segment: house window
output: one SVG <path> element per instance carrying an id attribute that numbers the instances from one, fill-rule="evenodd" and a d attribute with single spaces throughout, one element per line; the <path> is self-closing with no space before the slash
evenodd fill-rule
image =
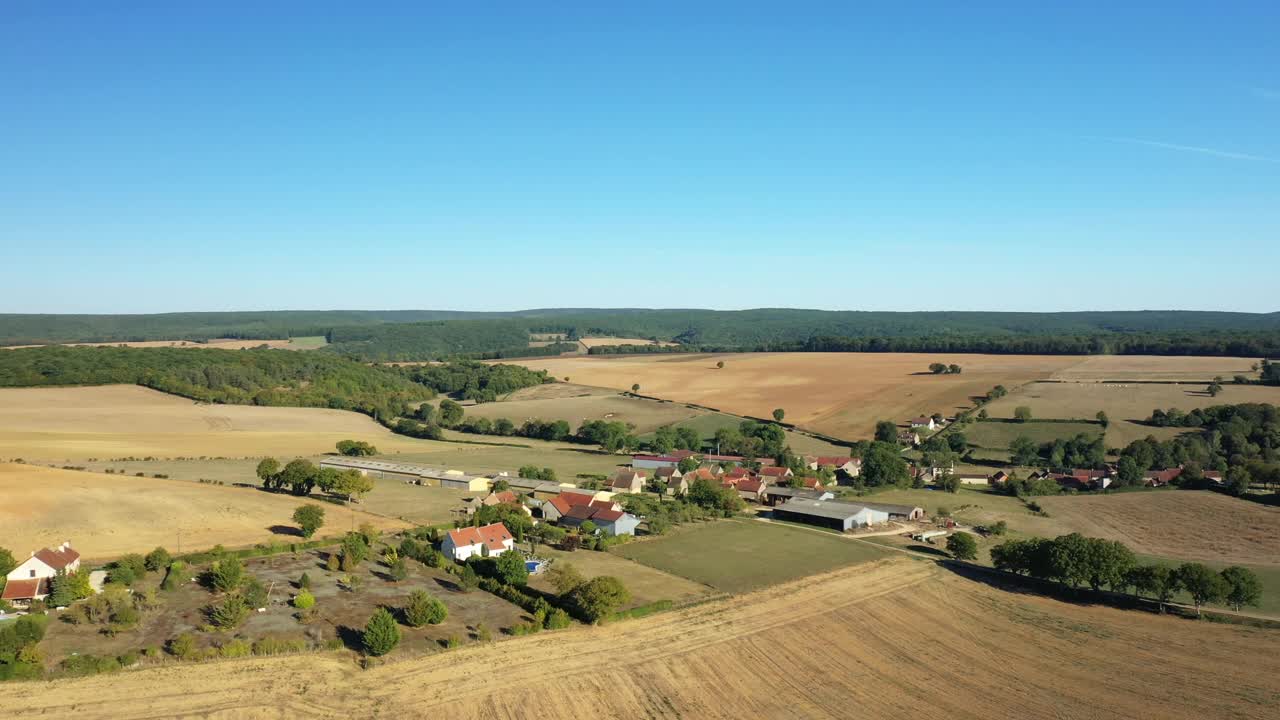
<path id="1" fill-rule="evenodd" d="M 33 569 L 29 571 L 30 573 L 30 578 L 35 578 L 36 576 L 36 571 Z"/>

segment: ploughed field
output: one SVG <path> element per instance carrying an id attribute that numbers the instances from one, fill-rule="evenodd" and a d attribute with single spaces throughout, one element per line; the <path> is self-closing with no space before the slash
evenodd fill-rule
<path id="1" fill-rule="evenodd" d="M 897 353 L 748 353 L 713 355 L 642 355 L 503 360 L 547 371 L 556 378 L 568 377 L 575 383 L 630 390 L 633 384 L 640 384 L 640 394 L 706 406 L 734 414 L 768 418 L 776 407 L 786 410 L 786 422 L 836 437 L 853 438 L 869 437 L 877 420 L 890 419 L 901 422 L 915 415 L 940 412 L 948 416 L 972 404 L 971 396 L 984 394 L 995 385 L 1014 386 L 1048 376 L 1081 361 L 1079 357 L 995 355 L 944 355 Z M 964 369 L 960 375 L 931 375 L 927 368 L 932 362 L 957 363 Z"/>
<path id="2" fill-rule="evenodd" d="M 193 664 L 58 681 L 54 691 L 33 693 L 23 682 L 0 685 L 0 705 L 23 708 L 22 716 L 239 718 L 348 717 L 382 716 L 474 718 L 609 717 L 945 717 L 959 719 L 1016 718 L 1271 718 L 1280 699 L 1280 632 L 1198 622 L 1138 612 L 1068 604 L 1046 598 L 1005 592 L 918 560 L 895 557 L 638 620 L 530 636 L 424 657 L 406 657 L 360 672 L 346 654 L 302 655 Z M 1248 668 L 1225 676 L 1204 668 Z"/>
<path id="3" fill-rule="evenodd" d="M 188 552 L 210 548 L 219 543 L 229 548 L 273 541 L 288 542 L 300 540 L 290 515 L 303 501 L 295 496 L 189 482 L 56 469 L 28 465 L 0 464 L 0 547 L 7 547 L 22 558 L 28 551 L 69 541 L 89 560 L 111 558 L 128 553 L 146 553 L 158 546 Z M 328 524 L 319 534 L 328 536 L 368 521 L 381 530 L 408 527 L 407 523 L 325 503 Z"/>
<path id="4" fill-rule="evenodd" d="M 87 387 L 0 388 L 0 458 L 53 461 L 139 457 L 203 457 L 288 456 L 331 452 L 339 439 L 367 440 L 385 452 L 432 449 L 442 444 L 395 435 L 365 416 L 352 412 L 315 408 L 267 407 L 204 404 L 134 385 L 111 385 Z"/>

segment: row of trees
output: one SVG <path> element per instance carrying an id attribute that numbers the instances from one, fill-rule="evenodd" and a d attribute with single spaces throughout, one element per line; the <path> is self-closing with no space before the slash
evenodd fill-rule
<path id="1" fill-rule="evenodd" d="M 316 488 L 331 495 L 343 496 L 349 501 L 355 501 L 374 488 L 373 480 L 356 470 L 338 470 L 334 468 L 319 468 L 306 459 L 296 459 L 281 467 L 279 461 L 273 458 L 264 458 L 256 467 L 256 475 L 262 482 L 264 490 L 279 491 L 286 489 L 298 496 L 307 496 Z"/>
<path id="2" fill-rule="evenodd" d="M 946 364 L 939 362 L 929 364 L 929 371 L 933 374 L 959 374 L 962 372 L 962 368 L 957 364 Z"/>
<path id="3" fill-rule="evenodd" d="M 545 371 L 529 369 L 519 365 L 503 364 L 490 364 L 468 360 L 460 360 L 441 364 L 425 365 L 399 369 L 406 377 L 439 393 L 480 402 L 490 402 L 517 390 L 554 381 Z"/>
<path id="4" fill-rule="evenodd" d="M 1114 592 L 1128 593 L 1132 587 L 1140 595 L 1156 599 L 1162 607 L 1180 592 L 1186 592 L 1199 612 L 1202 605 L 1225 601 L 1236 610 L 1246 605 L 1255 606 L 1261 601 L 1261 582 L 1254 573 L 1246 568 L 1233 566 L 1217 572 L 1200 563 L 1185 563 L 1175 568 L 1157 564 L 1139 564 L 1133 552 L 1120 542 L 1088 537 L 1073 533 L 1052 539 L 1040 538 L 1007 541 L 991 549 L 992 564 L 999 569 L 1064 584 L 1073 588 L 1087 586 L 1097 591 L 1107 588 Z"/>

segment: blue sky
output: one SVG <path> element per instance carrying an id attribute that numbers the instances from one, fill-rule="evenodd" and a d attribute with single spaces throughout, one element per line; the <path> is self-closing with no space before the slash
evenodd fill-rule
<path id="1" fill-rule="evenodd" d="M 0 312 L 154 312 L 188 310 L 367 308 L 506 309 L 561 306 L 1032 310 L 1172 308 L 1275 311 L 1280 229 L 1280 3 L 1077 3 L 1059 10 L 1056 3 L 375 3 L 57 3 L 9 0 L 0 13 Z"/>

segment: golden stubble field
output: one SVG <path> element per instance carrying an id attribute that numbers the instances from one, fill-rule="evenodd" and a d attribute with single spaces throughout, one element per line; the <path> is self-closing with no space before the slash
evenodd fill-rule
<path id="1" fill-rule="evenodd" d="M 133 552 L 145 553 L 160 545 L 176 553 L 181 532 L 181 551 L 203 550 L 220 544 L 231 548 L 275 540 L 285 542 L 299 540 L 291 531 L 293 510 L 302 502 L 298 497 L 193 482 L 114 475 L 13 464 L 0 464 L 0 544 L 22 560 L 30 551 L 68 541 L 88 559 L 105 559 Z M 368 521 L 383 529 L 397 529 L 410 526 L 400 521 L 326 504 L 327 524 L 321 535 L 335 534 Z"/>
<path id="2" fill-rule="evenodd" d="M 878 419 L 903 422 L 912 416 L 940 412 L 948 416 L 971 404 L 971 396 L 984 394 L 998 383 L 1010 388 L 1032 380 L 1042 379 L 1082 361 L 1079 357 L 999 355 L 943 355 L 900 353 L 749 353 L 714 355 L 652 355 L 576 357 L 503 361 L 546 370 L 556 378 L 570 377 L 570 382 L 626 390 L 638 382 L 641 394 L 708 406 L 732 413 L 768 418 L 775 408 L 784 408 L 787 422 L 837 437 L 856 439 L 870 436 Z M 926 368 L 932 362 L 957 363 L 964 369 L 961 375 L 931 375 Z M 720 360 L 726 367 L 715 367 Z"/>
<path id="3" fill-rule="evenodd" d="M 202 404 L 135 385 L 112 385 L 108 386 L 0 389 L 0 458 L 55 461 L 133 457 L 223 457 L 312 455 L 333 451 L 336 442 L 345 438 L 373 442 L 382 452 L 425 451 L 450 446 L 396 435 L 359 413 L 325 409 Z"/>
<path id="4" fill-rule="evenodd" d="M 364 717 L 537 718 L 550 717 L 671 718 L 748 718 L 944 717 L 956 719 L 1271 718 L 1279 696 L 1275 679 L 1280 673 L 1280 632 L 1201 623 L 1137 612 L 1071 605 L 1039 597 L 1007 593 L 952 574 L 932 564 L 903 558 L 862 565 L 732 598 L 633 621 L 519 638 L 425 657 L 396 659 L 364 672 L 346 655 L 295 656 L 173 666 L 35 685 L 14 683 L 0 685 L 0 707 L 23 707 L 23 717 L 341 718 Z M 1245 668 L 1225 678 L 1204 668 Z"/>
<path id="5" fill-rule="evenodd" d="M 1166 491 L 1155 493 L 1133 493 L 1104 496 L 1072 496 L 1046 497 L 1037 499 L 1053 519 L 1084 535 L 1121 541 L 1137 553 L 1212 562 L 1280 566 L 1280 508 L 1265 506 L 1209 492 Z"/>

